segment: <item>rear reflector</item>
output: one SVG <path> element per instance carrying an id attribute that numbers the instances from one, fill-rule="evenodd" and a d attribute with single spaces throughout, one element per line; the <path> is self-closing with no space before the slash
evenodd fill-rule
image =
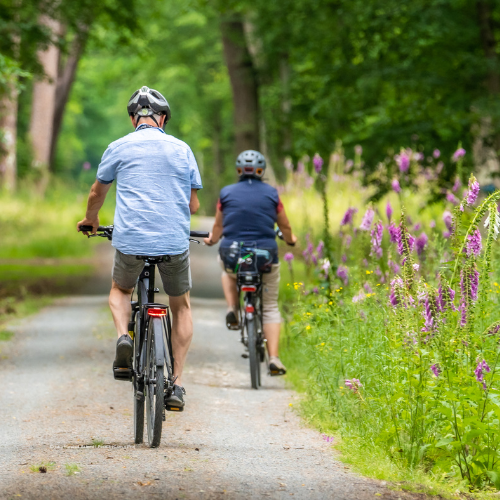
<path id="1" fill-rule="evenodd" d="M 250 304 L 251 305 L 247 305 L 245 309 L 247 313 L 254 313 L 255 311 L 254 306 Z"/>
<path id="2" fill-rule="evenodd" d="M 149 316 L 158 317 L 166 316 L 167 312 L 166 309 L 155 308 L 151 308 L 149 309 L 148 310 L 148 314 Z"/>
<path id="3" fill-rule="evenodd" d="M 246 292 L 256 292 L 257 288 L 256 286 L 250 285 L 245 285 L 241 287 L 241 291 Z"/>

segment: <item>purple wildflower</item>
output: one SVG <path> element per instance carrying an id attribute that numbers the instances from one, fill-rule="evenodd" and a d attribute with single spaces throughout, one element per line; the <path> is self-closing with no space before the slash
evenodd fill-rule
<path id="1" fill-rule="evenodd" d="M 450 203 L 457 205 L 459 202 L 458 198 L 452 193 L 448 191 L 446 195 L 446 200 Z"/>
<path id="2" fill-rule="evenodd" d="M 383 234 L 383 226 L 381 222 L 377 222 L 371 232 L 371 243 L 372 245 L 370 255 L 374 255 L 378 258 L 382 258 L 382 252 L 383 252 L 381 247 Z"/>
<path id="3" fill-rule="evenodd" d="M 314 287 L 312 290 L 313 293 L 315 294 L 319 294 L 319 290 L 318 287 Z"/>
<path id="4" fill-rule="evenodd" d="M 486 332 L 486 335 L 495 335 L 500 329 L 500 324 L 497 324 L 492 327 Z"/>
<path id="5" fill-rule="evenodd" d="M 321 172 L 324 161 L 318 153 L 317 153 L 314 155 L 313 162 L 316 173 L 318 173 L 319 174 Z"/>
<path id="6" fill-rule="evenodd" d="M 341 227 L 345 225 L 350 224 L 352 223 L 354 214 L 355 214 L 359 211 L 357 210 L 359 209 L 351 207 L 353 208 L 348 208 L 343 217 L 340 224 Z"/>
<path id="7" fill-rule="evenodd" d="M 392 215 L 393 214 L 393 210 L 391 205 L 389 201 L 388 200 L 386 207 L 386 212 L 387 218 L 390 223 Z"/>
<path id="8" fill-rule="evenodd" d="M 436 223 L 434 219 L 432 219 L 429 224 L 429 227 L 432 229 L 436 227 Z"/>
<path id="9" fill-rule="evenodd" d="M 420 256 L 423 252 L 428 243 L 428 239 L 427 235 L 423 232 L 417 237 L 416 242 L 416 250 L 418 255 Z"/>
<path id="10" fill-rule="evenodd" d="M 455 192 L 461 187 L 461 182 L 458 176 L 455 179 L 454 186 L 453 184 L 452 191 Z"/>
<path id="11" fill-rule="evenodd" d="M 400 233 L 399 227 L 398 227 L 394 225 L 396 224 L 392 223 L 388 226 L 388 230 L 390 237 L 390 242 L 393 243 L 397 243 L 399 239 L 399 231 Z"/>
<path id="12" fill-rule="evenodd" d="M 438 364 L 433 364 L 430 368 L 436 378 L 438 378 L 441 373 L 441 370 Z"/>
<path id="13" fill-rule="evenodd" d="M 342 262 L 345 263 L 347 261 L 347 257 L 346 254 L 343 254 L 341 257 Z"/>
<path id="14" fill-rule="evenodd" d="M 467 238 L 466 253 L 469 258 L 473 255 L 477 258 L 480 254 L 482 249 L 482 240 L 480 231 L 477 229 L 471 234 Z"/>
<path id="15" fill-rule="evenodd" d="M 453 161 L 457 161 L 464 156 L 465 156 L 466 152 L 466 150 L 462 148 L 458 148 L 460 149 L 456 150 L 452 157 Z"/>
<path id="16" fill-rule="evenodd" d="M 359 379 L 354 378 L 352 379 L 345 379 L 345 386 L 350 389 L 353 393 L 357 393 L 359 389 L 359 388 L 363 387 L 363 386 Z"/>
<path id="17" fill-rule="evenodd" d="M 431 298 L 428 293 L 425 298 L 423 315 L 425 320 L 425 324 L 421 331 L 424 332 L 432 332 L 435 328 L 435 323 L 433 301 L 432 296 Z"/>
<path id="18" fill-rule="evenodd" d="M 439 162 L 438 163 L 436 167 L 436 172 L 438 175 L 441 174 L 442 171 L 444 167 L 444 163 L 441 161 Z"/>
<path id="19" fill-rule="evenodd" d="M 416 263 L 415 262 L 412 266 L 412 267 L 415 272 L 418 272 L 419 270 L 420 265 Z"/>
<path id="20" fill-rule="evenodd" d="M 459 306 L 459 310 L 461 314 L 460 326 L 463 327 L 467 324 L 467 292 L 465 288 L 465 273 L 463 269 L 461 271 L 460 278 L 461 300 Z"/>
<path id="21" fill-rule="evenodd" d="M 393 271 L 394 274 L 398 274 L 400 270 L 400 268 L 399 264 L 396 263 L 391 260 L 389 260 L 388 263 L 389 268 Z"/>
<path id="22" fill-rule="evenodd" d="M 410 164 L 410 157 L 404 152 L 403 151 L 400 155 L 396 155 L 396 161 L 398 165 L 401 172 L 407 172 L 409 168 Z"/>
<path id="23" fill-rule="evenodd" d="M 284 257 L 283 257 L 286 262 L 291 262 L 294 258 L 294 257 L 293 253 L 287 252 L 289 253 L 285 253 Z"/>
<path id="24" fill-rule="evenodd" d="M 371 293 L 369 294 L 373 293 L 373 290 L 368 282 L 364 282 L 366 283 L 363 285 L 364 290 L 365 288 L 366 293 Z"/>
<path id="25" fill-rule="evenodd" d="M 352 237 L 351 235 L 347 235 L 345 240 L 345 244 L 346 248 L 350 248 L 349 247 L 352 241 Z"/>
<path id="26" fill-rule="evenodd" d="M 368 231 L 372 228 L 371 227 L 375 213 L 373 209 L 371 207 L 366 210 L 366 211 L 360 226 L 359 227 L 361 230 Z"/>
<path id="27" fill-rule="evenodd" d="M 453 302 L 455 295 L 455 291 L 451 288 L 447 286 L 440 285 L 438 291 L 437 303 L 436 304 L 438 312 L 443 312 L 449 308 L 456 312 Z"/>
<path id="28" fill-rule="evenodd" d="M 368 267 L 369 263 L 367 259 L 365 257 L 362 261 L 364 267 Z"/>
<path id="29" fill-rule="evenodd" d="M 340 265 L 337 269 L 337 277 L 341 279 L 343 282 L 346 287 L 348 283 L 348 270 L 346 266 Z"/>
<path id="30" fill-rule="evenodd" d="M 453 224 L 453 220 L 451 212 L 447 210 L 445 210 L 443 214 L 443 221 L 445 224 L 449 232 L 450 231 L 451 232 Z"/>
<path id="31" fill-rule="evenodd" d="M 471 296 L 472 300 L 477 300 L 478 296 L 479 278 L 479 274 L 478 270 L 474 268 L 474 269 L 471 274 L 470 278 L 471 284 Z"/>
<path id="32" fill-rule="evenodd" d="M 321 269 L 327 274 L 331 266 L 329 259 L 325 258 L 323 261 L 322 266 L 321 264 Z"/>
<path id="33" fill-rule="evenodd" d="M 433 152 L 433 156 L 435 159 L 439 158 L 441 154 L 439 150 L 437 149 L 436 148 Z"/>
<path id="34" fill-rule="evenodd" d="M 468 190 L 466 197 L 466 203 L 469 205 L 473 205 L 475 202 L 479 193 L 480 187 L 479 183 L 477 181 L 473 175 L 471 175 L 471 177 L 469 181 Z"/>
<path id="35" fill-rule="evenodd" d="M 401 188 L 398 179 L 393 179 L 392 183 L 391 184 L 392 188 L 396 193 L 400 193 L 401 192 Z"/>
<path id="36" fill-rule="evenodd" d="M 318 258 L 322 258 L 323 256 L 324 242 L 322 241 L 320 241 L 316 249 L 316 252 L 318 256 Z"/>
<path id="37" fill-rule="evenodd" d="M 391 281 L 391 283 L 390 304 L 394 307 L 398 306 L 400 301 L 399 297 L 400 293 L 398 293 L 398 289 L 401 289 L 403 286 L 403 282 L 401 278 L 397 277 Z"/>
<path id="38" fill-rule="evenodd" d="M 490 368 L 489 366 L 484 359 L 483 360 L 479 362 L 475 370 L 474 371 L 476 378 L 478 382 L 482 383 L 483 388 L 486 390 L 487 388 L 486 382 L 484 380 L 484 375 L 483 370 L 488 373 L 492 370 Z"/>
<path id="39" fill-rule="evenodd" d="M 420 223 L 416 223 L 413 228 L 414 231 L 417 232 L 421 229 L 421 225 Z"/>

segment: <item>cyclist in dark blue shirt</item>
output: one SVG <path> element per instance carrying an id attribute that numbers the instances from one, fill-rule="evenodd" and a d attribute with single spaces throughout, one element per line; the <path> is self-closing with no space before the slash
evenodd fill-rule
<path id="1" fill-rule="evenodd" d="M 274 375 L 282 375 L 287 372 L 278 355 L 281 317 L 278 306 L 278 298 L 280 273 L 277 246 L 274 229 L 277 222 L 287 244 L 294 245 L 298 239 L 293 233 L 277 190 L 262 180 L 266 167 L 266 161 L 263 155 L 257 151 L 249 150 L 241 153 L 235 162 L 240 182 L 225 187 L 221 190 L 216 212 L 215 223 L 209 237 L 204 240 L 207 245 L 214 245 L 223 237 L 219 250 L 220 258 L 223 265 L 222 283 L 228 307 L 226 322 L 228 327 L 238 326 L 237 312 L 239 299 L 236 284 L 236 275 L 227 271 L 227 267 L 224 263 L 233 242 L 255 242 L 258 248 L 269 250 L 274 259 L 271 272 L 263 275 L 263 327 L 270 360 L 270 372 Z"/>

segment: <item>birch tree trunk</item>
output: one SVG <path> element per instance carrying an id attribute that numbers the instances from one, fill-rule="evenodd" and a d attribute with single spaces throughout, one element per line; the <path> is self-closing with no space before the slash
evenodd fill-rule
<path id="1" fill-rule="evenodd" d="M 54 119 L 56 100 L 56 94 L 59 60 L 59 51 L 58 47 L 52 44 L 45 50 L 39 51 L 38 56 L 41 65 L 45 74 L 42 78 L 34 82 L 31 118 L 30 125 L 30 135 L 33 148 L 33 167 L 46 171 L 50 165 Z M 41 23 L 49 27 L 54 35 L 58 35 L 60 31 L 60 23 L 43 15 Z"/>
<path id="2" fill-rule="evenodd" d="M 0 156 L 0 186 L 4 189 L 10 192 L 15 192 L 17 175 L 17 157 L 16 153 L 17 135 L 18 96 L 16 76 L 12 75 L 8 84 L 6 92 L 0 101 L 0 128 L 2 135 L 2 142 Z"/>
<path id="3" fill-rule="evenodd" d="M 243 21 L 239 20 L 221 21 L 223 49 L 232 89 L 234 109 L 234 126 L 236 154 L 248 149 L 259 150 L 259 120 L 258 97 L 258 85 L 255 68 L 246 43 Z"/>

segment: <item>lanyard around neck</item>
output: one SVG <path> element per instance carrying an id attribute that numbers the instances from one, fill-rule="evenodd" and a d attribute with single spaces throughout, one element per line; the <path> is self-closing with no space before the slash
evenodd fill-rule
<path id="1" fill-rule="evenodd" d="M 145 123 L 140 125 L 134 130 L 137 131 L 148 128 L 153 128 L 158 130 L 163 133 L 165 133 L 161 128 L 157 127 Z"/>

